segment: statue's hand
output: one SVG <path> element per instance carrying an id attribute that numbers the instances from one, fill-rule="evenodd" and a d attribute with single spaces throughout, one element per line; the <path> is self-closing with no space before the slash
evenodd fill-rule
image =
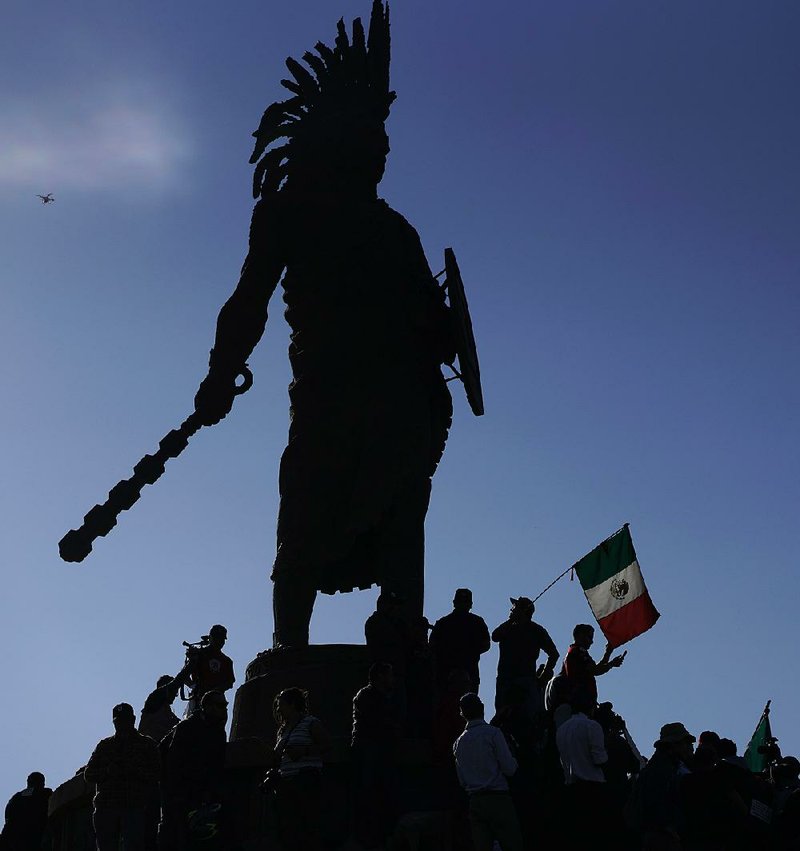
<path id="1" fill-rule="evenodd" d="M 195 410 L 204 426 L 214 426 L 230 412 L 235 398 L 239 391 L 235 382 L 237 376 L 211 371 L 201 384 L 195 397 L 194 402 Z"/>

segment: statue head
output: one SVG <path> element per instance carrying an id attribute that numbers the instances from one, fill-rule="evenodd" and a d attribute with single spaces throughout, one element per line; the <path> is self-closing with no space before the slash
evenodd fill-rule
<path id="1" fill-rule="evenodd" d="M 319 41 L 315 47 L 316 54 L 307 51 L 302 57 L 308 68 L 291 58 L 285 61 L 293 79 L 280 81 L 294 96 L 267 108 L 255 133 L 256 145 L 250 161 L 256 164 L 253 186 L 254 198 L 266 197 L 284 188 L 372 197 L 382 177 L 389 148 L 384 124 L 395 96 L 389 89 L 390 37 L 388 6 L 379 0 L 373 0 L 368 37 L 359 18 L 353 22 L 351 39 L 340 19 L 333 50 Z M 281 146 L 269 147 L 281 139 L 287 140 Z"/>

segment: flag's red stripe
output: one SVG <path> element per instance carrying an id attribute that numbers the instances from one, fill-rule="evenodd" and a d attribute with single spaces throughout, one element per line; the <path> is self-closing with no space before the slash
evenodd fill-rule
<path id="1" fill-rule="evenodd" d="M 649 595 L 646 590 L 643 594 L 627 605 L 598 621 L 605 638 L 615 647 L 622 645 L 652 627 L 660 616 L 659 612 L 655 608 Z"/>

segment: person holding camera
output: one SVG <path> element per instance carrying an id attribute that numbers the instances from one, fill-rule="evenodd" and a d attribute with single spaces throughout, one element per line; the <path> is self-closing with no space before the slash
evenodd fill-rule
<path id="1" fill-rule="evenodd" d="M 212 626 L 207 636 L 203 636 L 199 645 L 187 645 L 187 666 L 189 670 L 189 681 L 192 688 L 191 697 L 187 706 L 186 717 L 199 707 L 204 694 L 213 691 L 223 693 L 230 689 L 235 681 L 233 662 L 222 650 L 227 640 L 227 629 L 223 625 L 217 624 Z"/>
<path id="2" fill-rule="evenodd" d="M 145 845 L 147 804 L 157 787 L 160 771 L 160 759 L 156 742 L 135 730 L 135 716 L 133 708 L 126 702 L 114 707 L 112 714 L 115 734 L 98 742 L 82 774 L 86 782 L 95 785 L 93 820 L 97 851 L 117 851 L 120 839 L 124 840 L 126 851 L 143 851 Z"/>

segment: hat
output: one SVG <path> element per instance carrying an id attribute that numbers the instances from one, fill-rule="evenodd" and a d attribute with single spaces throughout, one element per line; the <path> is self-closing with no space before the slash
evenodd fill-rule
<path id="1" fill-rule="evenodd" d="M 227 631 L 226 627 L 220 624 L 216 624 L 211 627 L 209 631 L 209 635 L 218 634 L 216 633 L 221 633 L 227 636 Z"/>
<path id="2" fill-rule="evenodd" d="M 695 736 L 688 732 L 684 725 L 679 722 L 665 724 L 661 729 L 659 738 L 654 744 L 655 747 L 661 744 L 671 744 L 689 740 L 693 742 L 696 740 Z"/>
<path id="3" fill-rule="evenodd" d="M 513 606 L 518 606 L 519 608 L 533 611 L 535 607 L 533 601 L 529 598 L 522 596 L 518 598 L 511 597 L 510 600 Z"/>
<path id="4" fill-rule="evenodd" d="M 125 715 L 132 716 L 130 715 L 135 715 L 134 711 L 131 705 L 127 703 L 121 703 L 114 706 L 112 712 L 112 718 L 116 719 L 118 717 Z"/>

